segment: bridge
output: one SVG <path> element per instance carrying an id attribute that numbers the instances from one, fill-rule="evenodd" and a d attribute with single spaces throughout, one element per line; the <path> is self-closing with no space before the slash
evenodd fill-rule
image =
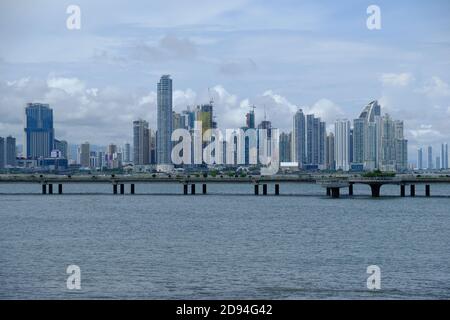
<path id="1" fill-rule="evenodd" d="M 182 185 L 184 194 L 189 194 L 189 186 L 191 194 L 196 194 L 196 185 L 202 185 L 202 194 L 207 194 L 207 184 L 249 184 L 254 186 L 254 195 L 260 195 L 260 186 L 262 186 L 262 195 L 268 195 L 268 184 L 275 184 L 275 195 L 280 195 L 280 185 L 284 183 L 317 184 L 323 187 L 326 191 L 326 195 L 335 198 L 339 198 L 341 188 L 347 188 L 350 196 L 354 195 L 353 186 L 357 184 L 369 185 L 373 197 L 380 197 L 382 185 L 398 185 L 400 189 L 400 197 L 406 197 L 406 186 L 410 187 L 410 196 L 414 197 L 416 193 L 416 185 L 425 185 L 425 196 L 431 196 L 431 184 L 450 184 L 450 175 L 444 176 L 427 176 L 401 175 L 394 177 L 377 177 L 371 178 L 355 175 L 285 175 L 263 176 L 232 176 L 224 175 L 216 176 L 190 175 L 150 174 L 122 175 L 44 175 L 22 174 L 10 175 L 0 175 L 0 184 L 36 184 L 41 185 L 42 194 L 54 194 L 53 186 L 58 185 L 57 194 L 63 194 L 63 184 L 112 184 L 112 194 L 125 194 L 125 186 L 129 184 L 129 194 L 135 194 L 136 184 L 161 183 L 173 183 Z"/>

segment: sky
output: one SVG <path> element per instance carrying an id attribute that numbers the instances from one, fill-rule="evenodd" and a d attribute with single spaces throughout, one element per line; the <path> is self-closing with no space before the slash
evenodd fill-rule
<path id="1" fill-rule="evenodd" d="M 284 131 L 291 130 L 293 115 L 298 108 L 321 117 L 331 132 L 335 119 L 354 119 L 370 101 L 379 100 L 383 112 L 405 122 L 405 134 L 409 142 L 409 158 L 414 161 L 417 147 L 431 145 L 438 149 L 441 143 L 450 143 L 450 2 L 446 0 L 415 1 L 409 0 L 384 1 L 379 0 L 313 1 L 290 0 L 264 1 L 257 0 L 197 1 L 168 0 L 162 1 L 140 0 L 121 1 L 1 0 L 0 8 L 0 136 L 12 135 L 22 142 L 25 103 L 30 102 L 49 103 L 54 111 L 56 137 L 75 144 L 87 141 L 95 145 L 120 144 L 132 141 L 132 121 L 142 117 L 156 129 L 156 84 L 162 74 L 170 74 L 173 80 L 175 112 L 214 99 L 216 120 L 222 129 L 244 126 L 246 113 L 254 104 L 258 123 L 266 115 L 274 126 Z M 366 24 L 369 5 L 377 5 L 381 11 L 381 30 L 369 30 Z M 66 12 L 68 5 L 78 5 L 81 12 L 81 29 L 67 29 L 66 21 L 70 15 Z"/>

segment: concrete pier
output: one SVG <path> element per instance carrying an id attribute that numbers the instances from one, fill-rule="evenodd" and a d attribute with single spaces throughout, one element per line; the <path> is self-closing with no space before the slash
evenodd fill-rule
<path id="1" fill-rule="evenodd" d="M 135 194 L 135 184 L 131 184 L 130 187 L 130 192 L 131 194 Z"/>
<path id="2" fill-rule="evenodd" d="M 411 197 L 415 197 L 415 185 L 412 184 L 410 187 L 410 195 Z"/>
<path id="3" fill-rule="evenodd" d="M 254 193 L 255 195 L 259 195 L 259 186 L 260 185 L 256 184 L 254 186 Z"/>
<path id="4" fill-rule="evenodd" d="M 267 184 L 263 184 L 263 195 L 267 195 Z"/>
<path id="5" fill-rule="evenodd" d="M 353 185 L 351 182 L 349 185 L 349 190 L 348 188 L 349 192 L 349 195 L 352 196 L 353 196 L 354 192 L 353 189 Z"/>
<path id="6" fill-rule="evenodd" d="M 430 185 L 426 185 L 425 188 L 425 193 L 426 197 L 430 197 L 431 195 L 431 190 Z"/>
<path id="7" fill-rule="evenodd" d="M 188 184 L 183 184 L 183 194 L 186 195 L 188 194 Z"/>
<path id="8" fill-rule="evenodd" d="M 113 184 L 113 194 L 117 194 L 117 189 L 118 191 L 117 185 L 118 184 Z"/>
<path id="9" fill-rule="evenodd" d="M 191 194 L 194 195 L 196 194 L 195 185 L 196 184 L 191 184 Z"/>
<path id="10" fill-rule="evenodd" d="M 280 185 L 279 184 L 275 184 L 275 195 L 279 195 L 280 193 Z"/>
<path id="11" fill-rule="evenodd" d="M 405 189 L 406 191 L 406 186 L 404 185 L 400 185 L 400 195 L 401 197 L 405 197 L 406 195 L 406 193 Z"/>
<path id="12" fill-rule="evenodd" d="M 48 187 L 49 194 L 53 194 L 53 184 L 49 184 Z"/>
<path id="13" fill-rule="evenodd" d="M 370 187 L 371 187 L 372 197 L 378 198 L 379 196 L 380 198 L 380 193 L 381 185 L 379 184 L 371 184 Z"/>
<path id="14" fill-rule="evenodd" d="M 123 194 L 125 193 L 125 189 L 124 184 L 120 184 L 120 194 L 124 195 Z"/>
<path id="15" fill-rule="evenodd" d="M 336 187 L 332 187 L 334 188 L 331 188 L 331 194 L 332 198 L 339 198 L 340 196 L 340 188 Z"/>
<path id="16" fill-rule="evenodd" d="M 42 184 L 42 194 L 46 194 L 47 193 L 47 189 L 45 184 Z"/>

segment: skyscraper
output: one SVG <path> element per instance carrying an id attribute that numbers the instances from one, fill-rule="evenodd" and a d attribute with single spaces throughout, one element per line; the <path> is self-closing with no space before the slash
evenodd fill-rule
<path id="1" fill-rule="evenodd" d="M 333 133 L 329 133 L 327 137 L 326 150 L 326 168 L 329 170 L 335 170 L 335 138 Z"/>
<path id="2" fill-rule="evenodd" d="M 90 146 L 89 142 L 84 142 L 86 143 L 81 144 L 79 151 L 80 153 L 80 157 L 79 155 L 81 167 L 85 168 L 89 168 L 90 166 Z"/>
<path id="3" fill-rule="evenodd" d="M 432 146 L 428 146 L 428 152 L 427 157 L 428 159 L 427 163 L 427 167 L 429 170 L 433 169 L 433 153 Z"/>
<path id="4" fill-rule="evenodd" d="M 445 147 L 445 162 L 444 160 L 445 165 L 444 167 L 445 169 L 449 169 L 449 164 L 448 157 L 449 153 L 448 152 L 448 145 L 446 142 Z"/>
<path id="5" fill-rule="evenodd" d="M 6 166 L 15 167 L 16 165 L 16 139 L 11 136 L 6 137 L 5 146 L 5 156 L 6 160 L 5 162 Z"/>
<path id="6" fill-rule="evenodd" d="M 24 140 L 24 152 L 26 157 L 30 159 L 36 159 L 42 157 L 49 157 L 53 148 L 54 140 L 53 115 L 53 111 L 48 104 L 32 103 L 28 103 L 25 109 L 25 124 L 24 133 L 25 131 Z"/>
<path id="7" fill-rule="evenodd" d="M 446 160 L 445 149 L 445 145 L 443 144 L 441 144 L 441 149 L 440 164 L 439 168 L 444 169 L 446 169 L 446 163 L 445 165 Z"/>
<path id="8" fill-rule="evenodd" d="M 358 164 L 363 164 L 365 159 L 364 157 L 364 153 L 365 123 L 365 119 L 359 118 L 353 120 L 353 163 Z"/>
<path id="9" fill-rule="evenodd" d="M 133 122 L 133 152 L 134 156 L 133 159 L 135 165 L 146 165 L 150 164 L 150 132 L 148 122 L 141 119 Z"/>
<path id="10" fill-rule="evenodd" d="M 126 163 L 130 163 L 131 161 L 131 148 L 130 143 L 125 143 L 123 149 L 123 161 Z"/>
<path id="11" fill-rule="evenodd" d="M 418 152 L 417 157 L 417 169 L 422 170 L 424 168 L 423 165 L 423 149 L 421 148 L 419 148 L 417 152 Z"/>
<path id="12" fill-rule="evenodd" d="M 335 123 L 335 156 L 336 170 L 350 171 L 350 127 L 351 125 L 349 120 L 337 120 Z"/>
<path id="13" fill-rule="evenodd" d="M 296 113 L 293 118 L 292 144 L 291 152 L 292 154 L 292 162 L 298 162 L 299 167 L 306 163 L 306 141 L 305 143 L 306 135 L 306 127 L 305 116 L 301 108 Z"/>
<path id="14" fill-rule="evenodd" d="M 319 168 L 324 165 L 325 159 L 325 141 L 326 137 L 325 128 L 325 122 L 321 122 L 320 118 L 317 118 L 312 114 L 306 116 L 306 163 L 312 167 L 316 167 Z"/>
<path id="15" fill-rule="evenodd" d="M 163 170 L 169 169 L 172 163 L 171 158 L 171 149 L 172 144 L 171 140 L 172 128 L 172 80 L 169 75 L 163 75 L 157 85 L 157 161 L 158 165 L 163 165 L 159 168 Z"/>
<path id="16" fill-rule="evenodd" d="M 280 145 L 279 149 L 280 155 L 280 162 L 291 162 L 291 147 L 292 143 L 291 141 L 292 133 L 286 133 L 282 132 L 280 135 L 279 143 Z"/>
<path id="17" fill-rule="evenodd" d="M 246 114 L 246 127 L 250 129 L 255 129 L 255 114 L 253 109 Z"/>
<path id="18" fill-rule="evenodd" d="M 63 140 L 60 140 L 54 139 L 54 148 L 55 150 L 59 150 L 61 152 L 61 156 L 64 158 L 68 159 L 68 145 L 67 141 Z"/>

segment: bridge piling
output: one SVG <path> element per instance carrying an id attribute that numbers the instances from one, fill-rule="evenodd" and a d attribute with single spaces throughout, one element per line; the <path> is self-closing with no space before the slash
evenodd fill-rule
<path id="1" fill-rule="evenodd" d="M 53 194 L 53 184 L 49 184 L 48 187 L 49 194 Z"/>
<path id="2" fill-rule="evenodd" d="M 188 194 L 188 184 L 184 183 L 186 184 L 183 184 L 183 194 L 186 195 Z"/>
<path id="3" fill-rule="evenodd" d="M 113 194 L 117 194 L 117 189 L 118 191 L 117 185 L 118 184 L 113 184 Z"/>
<path id="4" fill-rule="evenodd" d="M 372 193 L 372 197 L 378 198 L 379 196 L 380 198 L 380 193 L 381 185 L 379 184 L 372 184 L 370 185 Z"/>
<path id="5" fill-rule="evenodd" d="M 280 193 L 280 185 L 279 184 L 275 184 L 275 195 L 279 195 Z"/>
<path id="6" fill-rule="evenodd" d="M 202 192 L 203 194 L 207 194 L 207 186 L 208 185 L 204 184 L 202 186 Z"/>
<path id="7" fill-rule="evenodd" d="M 327 196 L 331 196 L 331 188 L 327 187 L 326 190 L 326 194 Z"/>
<path id="8" fill-rule="evenodd" d="M 130 194 L 135 194 L 135 184 L 131 184 L 130 187 Z"/>
<path id="9" fill-rule="evenodd" d="M 426 185 L 425 188 L 425 193 L 426 197 L 430 197 L 431 196 L 431 192 L 430 185 Z"/>
<path id="10" fill-rule="evenodd" d="M 63 185 L 62 184 L 58 184 L 58 194 L 62 194 L 63 192 Z"/>
<path id="11" fill-rule="evenodd" d="M 259 186 L 260 185 L 256 184 L 254 186 L 254 193 L 255 195 L 259 195 Z"/>
<path id="12" fill-rule="evenodd" d="M 122 196 L 125 192 L 124 184 L 120 184 L 120 194 L 122 194 Z"/>
<path id="13" fill-rule="evenodd" d="M 400 185 L 400 195 L 401 197 L 405 197 L 406 193 L 405 190 L 405 188 L 406 190 L 405 185 Z"/>
<path id="14" fill-rule="evenodd" d="M 267 184 L 263 184 L 263 195 L 267 195 Z"/>
<path id="15" fill-rule="evenodd" d="M 336 187 L 332 187 L 334 188 L 331 188 L 331 192 L 332 198 L 339 198 L 340 196 L 340 188 Z"/>
<path id="16" fill-rule="evenodd" d="M 191 194 L 194 195 L 196 194 L 195 185 L 196 184 L 191 184 Z"/>
<path id="17" fill-rule="evenodd" d="M 353 183 L 350 183 L 349 186 L 349 196 L 353 196 L 354 194 L 353 187 Z"/>
<path id="18" fill-rule="evenodd" d="M 411 184 L 413 185 L 410 185 L 410 195 L 411 197 L 415 197 L 415 185 Z"/>
<path id="19" fill-rule="evenodd" d="M 46 184 L 42 184 L 42 194 L 46 194 L 47 193 Z"/>

